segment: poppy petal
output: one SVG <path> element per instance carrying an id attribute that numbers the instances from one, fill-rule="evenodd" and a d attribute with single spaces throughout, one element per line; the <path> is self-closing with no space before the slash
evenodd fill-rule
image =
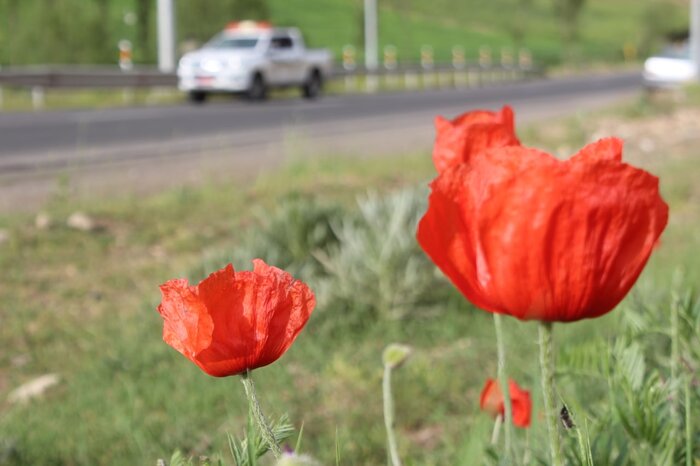
<path id="1" fill-rule="evenodd" d="M 275 360 L 288 349 L 304 326 L 315 306 L 315 297 L 307 285 L 299 280 L 294 280 L 291 275 L 275 267 L 270 266 L 259 260 L 254 260 L 255 273 L 259 276 L 264 276 L 268 281 L 268 289 L 272 290 L 274 296 L 278 297 L 275 302 L 271 303 L 274 307 L 268 315 L 275 318 L 267 322 L 268 332 L 268 337 L 257 356 L 260 366 L 267 365 Z"/>
<path id="2" fill-rule="evenodd" d="M 436 138 L 433 154 L 433 159 L 437 172 L 440 173 L 449 168 L 462 163 L 468 163 L 473 156 L 490 148 L 520 144 L 514 130 L 514 114 L 510 107 L 506 106 L 499 112 L 480 110 L 467 112 L 450 121 L 440 117 L 435 118 Z"/>
<path id="3" fill-rule="evenodd" d="M 162 301 L 157 309 L 164 320 L 163 337 L 164 341 L 188 358 L 194 360 L 195 354 L 210 345 L 213 327 L 213 323 L 205 307 L 200 301 L 194 289 L 188 285 L 187 279 L 175 279 L 167 282 L 160 287 L 162 295 Z"/>
<path id="4" fill-rule="evenodd" d="M 587 145 L 571 158 L 572 161 L 576 161 L 580 159 L 584 159 L 588 162 L 592 162 L 596 160 L 608 160 L 622 162 L 623 141 L 621 139 L 613 137 L 608 137 Z"/>

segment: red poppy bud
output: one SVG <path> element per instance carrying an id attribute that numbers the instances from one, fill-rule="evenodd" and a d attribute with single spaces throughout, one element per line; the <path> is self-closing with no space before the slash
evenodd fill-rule
<path id="1" fill-rule="evenodd" d="M 509 380 L 509 389 L 511 401 L 513 424 L 518 427 L 527 428 L 530 426 L 531 418 L 532 405 L 529 391 L 520 388 L 513 380 Z M 495 417 L 504 416 L 505 411 L 504 400 L 501 389 L 497 381 L 488 378 L 482 391 L 480 399 L 480 408 Z"/>
<path id="2" fill-rule="evenodd" d="M 181 279 L 171 280 L 161 285 L 162 301 L 157 310 L 164 319 L 163 340 L 193 362 L 209 375 L 220 377 L 239 374 L 272 363 L 284 354 L 306 323 L 315 305 L 315 296 L 308 286 L 284 271 L 266 264 L 261 259 L 255 259 L 253 271 L 235 272 L 231 264 L 214 273 L 195 286 L 189 286 L 187 280 Z"/>
<path id="3" fill-rule="evenodd" d="M 647 172 L 622 162 L 622 140 L 610 138 L 588 145 L 569 160 L 561 161 L 546 153 L 519 146 L 490 149 L 464 164 L 446 170 L 432 182 L 428 210 L 419 223 L 417 238 L 425 252 L 453 283 L 475 306 L 491 312 L 506 314 L 525 320 L 570 321 L 601 316 L 614 308 L 624 297 L 638 278 L 668 221 L 668 207 L 660 197 L 658 179 Z"/>
<path id="4" fill-rule="evenodd" d="M 433 159 L 437 172 L 441 173 L 452 166 L 469 162 L 472 156 L 489 148 L 500 147 L 520 144 L 514 130 L 514 115 L 511 107 L 505 106 L 498 112 L 482 110 L 469 111 L 450 121 L 440 116 L 435 118 L 436 138 L 433 153 Z"/>

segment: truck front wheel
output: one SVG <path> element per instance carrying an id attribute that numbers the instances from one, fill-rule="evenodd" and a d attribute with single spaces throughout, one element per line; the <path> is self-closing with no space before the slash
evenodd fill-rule
<path id="1" fill-rule="evenodd" d="M 202 91 L 190 91 L 188 94 L 188 99 L 191 103 L 200 104 L 204 103 L 206 101 L 207 97 L 207 93 Z"/>
<path id="2" fill-rule="evenodd" d="M 320 96 L 322 91 L 323 85 L 323 81 L 320 72 L 317 70 L 313 70 L 309 77 L 302 87 L 303 96 L 308 99 L 314 99 Z"/>
<path id="3" fill-rule="evenodd" d="M 265 100 L 267 96 L 267 88 L 263 77 L 261 73 L 256 73 L 253 77 L 247 92 L 247 97 L 251 100 Z"/>

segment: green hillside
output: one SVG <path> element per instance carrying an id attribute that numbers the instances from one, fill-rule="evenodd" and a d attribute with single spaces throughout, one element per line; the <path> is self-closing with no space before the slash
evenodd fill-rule
<path id="1" fill-rule="evenodd" d="M 489 46 L 496 52 L 502 47 L 528 47 L 538 61 L 551 64 L 565 60 L 612 61 L 622 59 L 624 46 L 642 56 L 657 46 L 665 34 L 686 28 L 688 0 L 585 0 L 574 41 L 566 41 L 561 19 L 556 13 L 556 0 L 378 0 L 380 12 L 380 40 L 382 45 L 397 46 L 400 61 L 416 61 L 422 45 L 432 45 L 437 60 L 448 60 L 452 46 L 461 45 L 469 58 L 477 57 L 480 46 Z M 155 62 L 155 0 L 0 0 L 0 65 L 18 65 L 48 63 L 116 63 L 117 41 L 125 38 L 134 42 L 134 57 L 137 63 L 149 64 Z M 302 28 L 311 46 L 330 47 L 338 57 L 343 46 L 350 44 L 362 49 L 362 0 L 177 0 L 179 41 L 193 40 L 200 42 L 214 34 L 229 20 L 244 17 L 264 17 L 280 25 L 294 25 Z"/>

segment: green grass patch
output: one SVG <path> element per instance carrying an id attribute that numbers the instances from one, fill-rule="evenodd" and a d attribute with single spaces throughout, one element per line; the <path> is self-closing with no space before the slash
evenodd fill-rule
<path id="1" fill-rule="evenodd" d="M 590 0 L 584 2 L 573 44 L 564 44 L 561 21 L 555 10 L 555 4 L 548 0 L 435 0 L 431 2 L 412 0 L 388 0 L 379 2 L 379 37 L 381 46 L 392 45 L 398 47 L 399 61 L 418 61 L 421 45 L 432 45 L 437 61 L 451 60 L 451 48 L 456 45 L 464 47 L 469 58 L 475 58 L 481 46 L 490 46 L 497 52 L 502 46 L 530 48 L 537 62 L 555 64 L 563 61 L 621 61 L 624 47 L 628 48 L 628 58 L 648 53 L 666 33 L 687 28 L 688 8 L 686 4 L 669 0 L 651 2 Z M 156 59 L 156 12 L 154 3 L 122 0 L 86 5 L 78 0 L 62 0 L 57 4 L 44 0 L 29 2 L 0 2 L 0 16 L 8 22 L 0 31 L 0 41 L 9 45 L 0 51 L 0 65 L 58 63 L 118 63 L 118 40 L 127 39 L 134 43 L 134 58 L 137 63 L 154 63 Z M 350 44 L 361 50 L 363 42 L 363 2 L 356 0 L 269 0 L 262 2 L 247 2 L 251 8 L 245 8 L 240 0 L 182 0 L 177 2 L 179 41 L 203 41 L 214 35 L 228 22 L 245 16 L 266 17 L 279 26 L 300 26 L 312 47 L 329 47 L 340 58 L 343 45 Z M 36 31 L 41 31 L 41 40 L 36 39 Z"/>
<path id="2" fill-rule="evenodd" d="M 495 376 L 496 360 L 492 317 L 471 307 L 439 274 L 409 275 L 416 251 L 409 246 L 379 251 L 382 236 L 391 237 L 393 246 L 413 238 L 412 217 L 401 213 L 402 191 L 422 192 L 433 173 L 429 153 L 380 158 L 322 158 L 295 162 L 242 188 L 219 182 L 172 190 L 146 198 L 127 197 L 102 201 L 58 198 L 44 209 L 54 222 L 49 229 L 37 229 L 30 213 L 0 216 L 0 225 L 10 236 L 0 249 L 0 464 L 120 465 L 151 464 L 180 450 L 187 456 L 207 455 L 230 463 L 227 434 L 244 435 L 246 406 L 240 381 L 210 378 L 161 341 L 162 323 L 155 309 L 160 298 L 157 286 L 173 277 L 188 277 L 194 282 L 228 259 L 243 268 L 251 255 L 277 254 L 278 265 L 290 265 L 324 298 L 297 342 L 279 362 L 254 373 L 263 408 L 272 418 L 287 413 L 297 429 L 304 423 L 303 450 L 332 465 L 338 443 L 342 464 L 386 464 L 381 398 L 382 350 L 391 341 L 413 345 L 414 355 L 394 376 L 398 448 L 408 464 L 463 465 L 487 463 L 491 420 L 478 411 L 478 397 L 485 378 Z M 700 174 L 692 143 L 673 146 L 673 157 L 648 161 L 630 140 L 629 156 L 661 176 L 662 192 L 671 206 L 671 220 L 661 245 L 634 290 L 620 308 L 602 319 L 557 326 L 554 338 L 561 349 L 560 392 L 581 422 L 591 422 L 596 459 L 609 452 L 597 441 L 608 434 L 593 430 L 609 405 L 606 382 L 582 376 L 602 358 L 613 362 L 624 378 L 614 379 L 619 412 L 642 416 L 629 428 L 611 420 L 611 441 L 634 447 L 627 464 L 658 464 L 655 432 L 664 432 L 667 422 L 651 432 L 649 412 L 631 410 L 637 401 L 625 386 L 663 388 L 650 374 L 666 374 L 669 338 L 653 329 L 667 330 L 672 299 L 667 290 L 681 290 L 700 279 L 695 262 L 700 250 L 697 178 Z M 535 405 L 531 437 L 534 458 L 544 454 L 535 325 L 505 320 L 510 374 L 533 393 Z M 554 149 L 564 144 L 577 145 L 597 130 L 593 122 L 623 113 L 619 110 L 538 125 L 522 133 L 526 141 Z M 46 373 L 59 374 L 60 382 L 29 404 L 10 404 L 5 398 L 18 385 Z M 100 228 L 92 232 L 77 231 L 64 226 L 68 215 L 79 208 L 95 219 Z M 691 365 L 697 363 L 697 347 L 689 333 L 682 346 Z M 327 288 L 350 283 L 359 295 L 356 304 L 350 295 Z M 389 270 L 378 270 L 376 255 L 383 253 L 392 260 Z M 417 299 L 410 280 L 431 281 Z M 639 375 L 631 364 L 641 356 L 647 369 Z M 398 274 L 402 282 L 378 281 L 383 274 Z M 355 252 L 342 248 L 354 239 L 363 243 Z M 402 226 L 403 233 L 392 236 L 392 219 Z M 517 431 L 517 443 L 526 445 L 525 431 Z M 671 278 L 681 270 L 680 286 Z M 334 264 L 335 273 L 320 265 Z"/>

